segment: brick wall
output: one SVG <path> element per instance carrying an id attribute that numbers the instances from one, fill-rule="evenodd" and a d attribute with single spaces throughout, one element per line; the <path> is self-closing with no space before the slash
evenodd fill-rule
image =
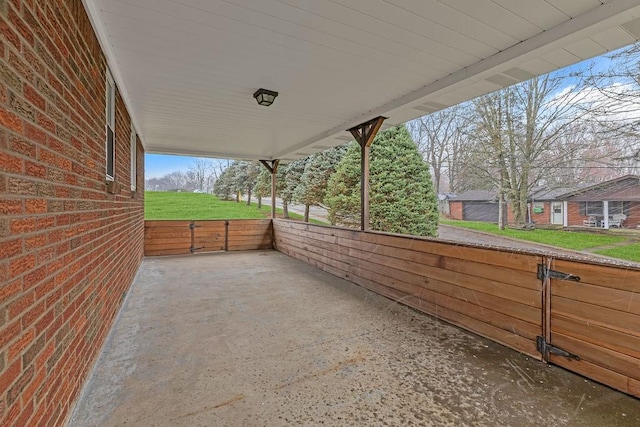
<path id="1" fill-rule="evenodd" d="M 451 219 L 459 220 L 463 220 L 463 203 L 461 202 L 453 202 L 449 202 L 450 211 L 449 215 Z"/>
<path id="2" fill-rule="evenodd" d="M 538 213 L 534 212 L 534 208 L 532 203 L 531 210 L 531 220 L 537 224 L 551 224 L 551 202 L 543 202 L 543 212 Z"/>
<path id="3" fill-rule="evenodd" d="M 105 192 L 105 60 L 80 0 L 0 0 L 0 426 L 59 425 L 63 424 L 93 363 L 141 261 L 143 250 L 143 150 L 138 140 L 137 194 L 130 191 L 129 150 L 130 120 L 122 99 L 117 95 L 116 132 L 116 180 L 123 188 L 119 195 Z"/>
<path id="4" fill-rule="evenodd" d="M 584 220 L 588 219 L 588 215 L 580 215 L 580 202 L 568 202 L 568 226 L 582 226 Z M 623 225 L 626 228 L 637 228 L 640 224 L 640 202 L 630 202 L 629 214 Z"/>

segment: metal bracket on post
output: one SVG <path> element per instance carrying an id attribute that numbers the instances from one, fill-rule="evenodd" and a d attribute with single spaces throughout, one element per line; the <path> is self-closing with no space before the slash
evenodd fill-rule
<path id="1" fill-rule="evenodd" d="M 560 356 L 572 359 L 577 361 L 580 360 L 580 357 L 574 354 L 568 352 L 557 347 L 552 345 L 546 341 L 544 337 L 540 336 L 536 336 L 536 345 L 537 351 L 542 354 L 545 361 L 548 361 L 549 355 L 551 354 Z"/>
<path id="2" fill-rule="evenodd" d="M 196 228 L 200 228 L 201 226 L 196 225 L 193 221 L 189 224 L 189 227 L 191 235 L 191 245 L 189 249 L 191 254 L 195 253 L 198 250 L 204 249 L 204 246 L 200 247 L 195 247 L 194 244 L 195 242 L 194 231 Z"/>
<path id="3" fill-rule="evenodd" d="M 569 273 L 560 272 L 555 270 L 550 269 L 550 268 L 543 264 L 538 264 L 537 275 L 538 279 L 543 280 L 547 278 L 579 282 L 581 279 L 580 277 Z"/>

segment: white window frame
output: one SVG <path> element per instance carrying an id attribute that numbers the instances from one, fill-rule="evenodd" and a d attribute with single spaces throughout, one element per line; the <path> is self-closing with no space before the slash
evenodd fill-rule
<path id="1" fill-rule="evenodd" d="M 131 190 L 134 191 L 136 190 L 137 178 L 137 134 L 132 122 L 131 126 L 130 147 L 130 176 Z"/>
<path id="2" fill-rule="evenodd" d="M 107 181 L 114 181 L 116 168 L 115 159 L 116 146 L 115 135 L 115 111 L 116 107 L 115 102 L 115 83 L 110 71 L 107 67 L 106 72 L 105 108 L 105 173 Z M 112 137 L 112 150 L 110 154 L 109 150 L 109 134 L 110 130 Z M 111 157 L 112 170 L 109 170 L 109 157 Z"/>

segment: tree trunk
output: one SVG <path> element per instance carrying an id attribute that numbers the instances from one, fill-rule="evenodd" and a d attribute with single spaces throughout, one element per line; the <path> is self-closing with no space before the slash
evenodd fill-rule
<path id="1" fill-rule="evenodd" d="M 236 193 L 236 203 L 239 203 L 240 201 L 240 193 L 238 190 Z"/>
<path id="2" fill-rule="evenodd" d="M 285 200 L 283 200 L 283 218 L 285 219 L 289 219 L 288 206 L 288 202 Z"/>
<path id="3" fill-rule="evenodd" d="M 258 196 L 258 209 L 261 209 L 262 205 L 262 196 Z"/>
<path id="4" fill-rule="evenodd" d="M 251 198 L 252 194 L 251 191 L 251 187 L 248 188 L 247 197 L 248 197 L 247 201 L 247 205 L 250 206 L 251 206 Z"/>
<path id="5" fill-rule="evenodd" d="M 305 204 L 304 217 L 304 222 L 309 222 L 309 214 L 310 206 L 307 204 Z"/>
<path id="6" fill-rule="evenodd" d="M 504 230 L 505 228 L 505 219 L 504 210 L 505 212 L 504 195 L 503 190 L 501 187 L 499 190 L 499 197 L 498 214 L 499 216 L 498 221 L 498 225 L 500 230 Z"/>

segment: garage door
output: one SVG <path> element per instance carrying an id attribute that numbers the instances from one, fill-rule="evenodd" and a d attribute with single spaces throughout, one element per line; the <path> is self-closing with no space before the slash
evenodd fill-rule
<path id="1" fill-rule="evenodd" d="M 498 222 L 498 203 L 480 202 L 465 202 L 463 205 L 463 220 L 473 221 Z"/>

